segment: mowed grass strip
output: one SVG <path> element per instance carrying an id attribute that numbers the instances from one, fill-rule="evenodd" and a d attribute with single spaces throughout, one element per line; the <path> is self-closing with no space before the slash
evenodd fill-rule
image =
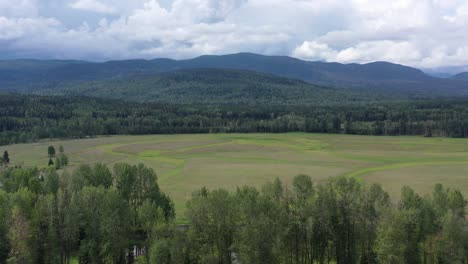
<path id="1" fill-rule="evenodd" d="M 0 147 L 0 151 L 8 150 L 13 161 L 21 161 L 26 166 L 45 166 L 47 162 L 47 145 L 63 145 L 71 160 L 70 170 L 81 164 L 101 162 L 112 166 L 117 162 L 142 163 L 155 169 L 158 175 L 160 187 L 172 197 L 176 205 L 179 219 L 183 219 L 185 204 L 195 190 L 204 186 L 212 189 L 221 187 L 231 189 L 244 185 L 261 186 L 277 177 L 288 185 L 297 174 L 309 174 L 317 183 L 333 176 L 346 175 L 360 178 L 367 182 L 380 183 L 394 197 L 398 197 L 402 186 L 409 185 L 422 194 L 430 193 L 435 183 L 442 183 L 450 188 L 458 188 L 468 196 L 468 141 L 463 139 L 411 137 L 387 137 L 317 134 L 289 133 L 287 134 L 225 134 L 120 136 L 73 140 L 47 141 L 30 144 L 23 144 Z"/>

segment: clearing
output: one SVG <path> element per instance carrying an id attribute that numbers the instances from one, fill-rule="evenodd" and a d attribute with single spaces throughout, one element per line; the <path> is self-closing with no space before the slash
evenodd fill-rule
<path id="1" fill-rule="evenodd" d="M 29 144 L 20 144 L 0 147 L 0 151 L 8 150 L 13 162 L 23 162 L 25 166 L 43 166 L 47 164 L 47 146 L 52 145 L 56 146 L 63 145 L 71 161 L 70 171 L 79 164 L 101 162 L 112 166 L 116 162 L 143 163 L 155 169 L 158 175 L 160 187 L 174 200 L 179 219 L 183 218 L 185 203 L 191 196 L 193 191 L 204 186 L 211 189 L 222 187 L 232 189 L 238 186 L 247 185 L 259 187 L 278 176 L 286 184 L 290 184 L 294 176 L 301 174 L 310 175 L 316 183 L 332 176 L 347 175 L 358 177 L 368 182 L 380 183 L 393 199 L 398 199 L 401 187 L 408 184 L 421 194 L 429 194 L 436 183 L 442 183 L 447 187 L 459 189 L 468 197 L 468 139 L 409 137 L 388 137 L 291 133 L 288 134 L 225 134 L 179 135 L 114 136 L 85 139 L 45 141 Z"/>

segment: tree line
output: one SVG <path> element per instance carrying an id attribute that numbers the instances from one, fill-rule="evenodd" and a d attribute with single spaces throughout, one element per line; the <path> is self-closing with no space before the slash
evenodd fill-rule
<path id="1" fill-rule="evenodd" d="M 322 184 L 315 186 L 309 176 L 302 175 L 295 178 L 290 190 L 277 179 L 265 185 L 261 190 L 251 187 L 242 187 L 231 193 L 223 189 L 210 191 L 204 188 L 194 194 L 193 198 L 187 203 L 189 224 L 188 231 L 182 235 L 164 236 L 153 244 L 151 259 L 156 263 L 323 263 L 353 264 L 358 263 L 468 263 L 468 227 L 465 218 L 466 201 L 459 191 L 446 189 L 441 185 L 436 185 L 431 196 L 421 197 L 408 187 L 402 188 L 401 201 L 395 205 L 391 202 L 387 193 L 378 185 L 367 186 L 354 178 L 343 177 L 333 178 Z M 155 229 L 156 236 L 165 230 Z"/>
<path id="2" fill-rule="evenodd" d="M 155 171 L 143 165 L 131 165 L 120 162 L 111 169 L 101 164 L 80 166 L 71 173 L 64 171 L 59 174 L 52 165 L 46 171 L 35 168 L 10 168 L 0 174 L 0 263 L 69 263 L 73 260 L 82 263 L 198 263 L 202 264 L 261 263 L 295 264 L 320 263 L 355 264 L 359 263 L 458 264 L 468 263 L 468 224 L 465 218 L 466 200 L 460 191 L 447 189 L 440 184 L 435 186 L 432 194 L 422 197 L 409 187 L 403 187 L 400 201 L 394 204 L 379 184 L 368 185 L 355 178 L 347 177 L 332 178 L 320 184 L 314 184 L 311 177 L 303 175 L 295 177 L 291 186 L 287 186 L 277 179 L 264 185 L 261 189 L 247 186 L 228 191 L 224 189 L 210 190 L 203 188 L 194 192 L 186 207 L 185 224 L 175 221 L 174 206 L 170 198 L 159 188 Z"/>
<path id="3" fill-rule="evenodd" d="M 0 174 L 0 263 L 70 263 L 73 258 L 80 263 L 135 263 L 135 259 L 142 254 L 142 249 L 149 248 L 149 228 L 158 223 L 173 221 L 175 215 L 172 200 L 159 189 L 156 175 L 153 170 L 142 165 L 131 165 L 122 163 L 114 166 L 113 171 L 101 163 L 93 166 L 83 165 L 70 174 L 66 172 L 58 173 L 52 165 L 46 169 L 30 168 L 10 168 Z"/>
<path id="4" fill-rule="evenodd" d="M 142 104 L 94 98 L 64 97 L 49 97 L 28 95 L 2 94 L 0 98 L 0 145 L 4 145 L 50 138 L 80 138 L 104 135 L 130 134 L 135 135 L 150 134 L 201 133 L 273 133 L 296 132 L 333 133 L 368 135 L 406 135 L 468 137 L 468 101 L 414 101 L 392 102 L 346 102 L 342 103 L 326 102 L 306 106 L 296 105 L 210 105 L 184 104 L 186 105 L 149 103 Z"/>

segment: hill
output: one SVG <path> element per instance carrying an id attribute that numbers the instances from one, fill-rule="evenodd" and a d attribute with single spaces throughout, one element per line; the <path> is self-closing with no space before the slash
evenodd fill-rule
<path id="1" fill-rule="evenodd" d="M 462 72 L 464 73 L 460 73 L 454 76 L 453 75 L 453 79 L 468 81 L 468 72 Z"/>
<path id="2" fill-rule="evenodd" d="M 340 89 L 323 87 L 310 84 L 300 80 L 291 79 L 268 74 L 244 70 L 216 69 L 188 69 L 149 75 L 135 75 L 108 80 L 87 82 L 72 83 L 55 88 L 42 90 L 41 94 L 96 97 L 117 99 L 138 102 L 151 102 L 185 104 L 239 104 L 250 105 L 254 104 L 271 105 L 296 105 L 323 102 L 363 101 L 377 100 L 378 96 L 362 91 L 351 91 Z"/>
<path id="3" fill-rule="evenodd" d="M 45 89 L 49 90 L 72 83 L 106 80 L 138 75 L 150 75 L 184 69 L 206 68 L 247 70 L 273 74 L 284 77 L 298 79 L 312 84 L 342 88 L 351 88 L 368 89 L 415 97 L 449 97 L 468 96 L 468 81 L 461 79 L 447 79 L 432 77 L 417 69 L 401 65 L 384 62 L 377 62 L 365 64 L 346 64 L 305 61 L 285 56 L 266 56 L 248 53 L 241 53 L 237 54 L 217 56 L 209 55 L 181 61 L 166 59 L 113 61 L 98 63 L 79 61 L 38 61 L 30 60 L 8 61 L 0 61 L 0 91 L 16 91 L 27 92 Z"/>

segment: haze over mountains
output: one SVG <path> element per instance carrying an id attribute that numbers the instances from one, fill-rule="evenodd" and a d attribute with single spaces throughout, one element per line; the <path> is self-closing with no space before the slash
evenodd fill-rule
<path id="1" fill-rule="evenodd" d="M 124 99 L 128 96 L 144 98 L 148 95 L 157 98 L 163 95 L 182 93 L 180 89 L 190 89 L 194 87 L 212 87 L 207 91 L 214 92 L 216 85 L 228 84 L 223 88 L 226 93 L 225 87 L 238 88 L 237 93 L 246 92 L 245 87 L 257 87 L 284 83 L 287 78 L 297 80 L 289 80 L 289 86 L 285 86 L 280 89 L 290 89 L 293 85 L 298 92 L 297 87 L 313 92 L 313 87 L 321 86 L 362 91 L 417 98 L 450 97 L 468 96 L 468 73 L 462 73 L 450 78 L 439 78 L 427 75 L 421 70 L 401 65 L 384 62 L 376 62 L 365 64 L 346 64 L 306 61 L 284 56 L 266 56 L 248 53 L 240 53 L 231 55 L 213 56 L 203 56 L 187 60 L 178 60 L 164 59 L 113 61 L 97 63 L 83 61 L 37 60 L 22 60 L 0 61 L 0 91 L 9 92 L 28 92 L 47 94 L 62 94 L 85 95 L 119 98 Z M 162 89 L 165 83 L 173 82 L 185 83 L 177 87 L 179 91 Z M 216 78 L 194 78 L 197 72 L 180 71 L 187 69 L 203 69 L 197 73 L 206 77 L 212 75 Z M 285 77 L 273 79 L 264 73 Z M 221 74 L 220 71 L 229 70 L 244 70 Z M 193 89 L 189 94 L 194 97 L 197 90 Z M 139 83 L 138 92 L 134 88 L 134 83 Z M 175 72 L 171 75 L 163 74 L 168 72 Z"/>

